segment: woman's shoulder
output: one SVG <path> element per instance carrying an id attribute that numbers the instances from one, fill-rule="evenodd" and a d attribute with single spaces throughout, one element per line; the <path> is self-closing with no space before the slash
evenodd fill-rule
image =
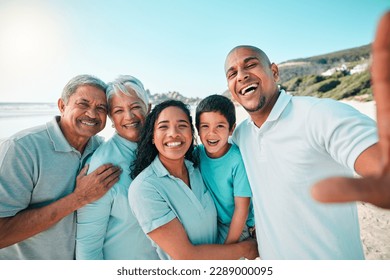
<path id="1" fill-rule="evenodd" d="M 147 185 L 153 185 L 152 182 L 156 180 L 158 178 L 153 169 L 151 165 L 150 165 L 147 167 L 134 178 L 131 184 L 132 187 L 137 187 L 135 188 L 143 187 Z"/>

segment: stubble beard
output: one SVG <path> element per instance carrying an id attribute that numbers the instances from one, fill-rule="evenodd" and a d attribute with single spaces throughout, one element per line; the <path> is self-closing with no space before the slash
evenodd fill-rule
<path id="1" fill-rule="evenodd" d="M 242 107 L 249 113 L 253 113 L 258 111 L 262 109 L 265 105 L 266 101 L 266 97 L 264 96 L 260 96 L 258 104 L 255 108 L 249 108 L 245 106 Z"/>

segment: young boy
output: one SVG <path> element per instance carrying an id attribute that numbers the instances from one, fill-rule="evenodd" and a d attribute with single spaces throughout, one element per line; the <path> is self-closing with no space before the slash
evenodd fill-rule
<path id="1" fill-rule="evenodd" d="M 203 145 L 198 145 L 197 150 L 200 161 L 200 168 L 203 179 L 213 198 L 218 212 L 218 243 L 224 244 L 235 243 L 249 237 L 254 227 L 254 221 L 251 200 L 252 194 L 240 152 L 236 145 L 228 143 L 229 136 L 231 136 L 236 124 L 235 108 L 233 102 L 229 99 L 221 95 L 211 95 L 200 102 L 196 109 L 196 126 L 201 141 Z"/>

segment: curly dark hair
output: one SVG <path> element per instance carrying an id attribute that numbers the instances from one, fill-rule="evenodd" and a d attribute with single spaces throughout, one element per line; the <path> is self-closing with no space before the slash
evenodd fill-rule
<path id="1" fill-rule="evenodd" d="M 152 141 L 154 134 L 154 126 L 161 112 L 165 109 L 169 107 L 177 107 L 183 111 L 187 116 L 189 120 L 191 128 L 193 141 L 192 141 L 191 145 L 185 155 L 185 159 L 192 161 L 194 163 L 194 167 L 198 165 L 198 161 L 197 157 L 193 155 L 194 148 L 196 144 L 195 132 L 191 115 L 190 110 L 187 105 L 180 101 L 171 99 L 162 102 L 154 107 L 151 112 L 147 115 L 144 126 L 141 132 L 140 139 L 136 153 L 136 158 L 130 167 L 131 171 L 131 178 L 135 179 L 134 178 L 140 173 L 148 166 L 149 166 L 158 154 L 158 151 L 155 145 L 153 145 Z"/>

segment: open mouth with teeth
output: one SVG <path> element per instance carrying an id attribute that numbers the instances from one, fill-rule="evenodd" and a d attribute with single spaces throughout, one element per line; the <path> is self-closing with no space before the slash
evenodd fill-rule
<path id="1" fill-rule="evenodd" d="M 139 122 L 134 122 L 136 123 L 132 123 L 123 125 L 124 128 L 137 128 L 139 126 Z"/>
<path id="2" fill-rule="evenodd" d="M 94 126 L 98 125 L 98 122 L 97 121 L 87 120 L 80 120 L 80 123 L 84 124 L 82 125 L 90 126 Z"/>
<path id="3" fill-rule="evenodd" d="M 167 147 L 177 147 L 181 145 L 183 143 L 181 142 L 169 142 L 165 144 Z"/>
<path id="4" fill-rule="evenodd" d="M 248 86 L 240 90 L 242 91 L 238 92 L 242 95 L 245 95 L 243 96 L 251 94 L 257 89 L 258 85 L 259 84 L 252 84 Z"/>
<path id="5" fill-rule="evenodd" d="M 220 140 L 207 140 L 208 145 L 213 146 L 217 145 L 219 141 Z"/>

